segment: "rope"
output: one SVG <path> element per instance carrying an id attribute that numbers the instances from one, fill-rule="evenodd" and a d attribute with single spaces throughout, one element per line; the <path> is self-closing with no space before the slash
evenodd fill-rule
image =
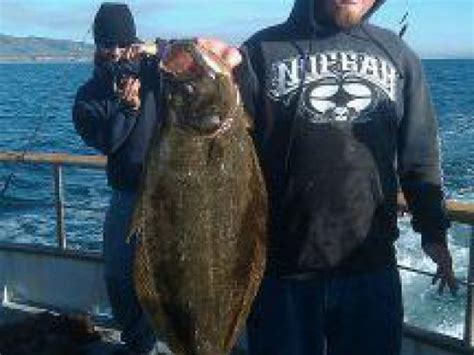
<path id="1" fill-rule="evenodd" d="M 435 273 L 422 270 L 411 267 L 405 265 L 397 264 L 398 268 L 401 270 L 414 273 L 417 274 L 430 277 L 433 277 L 438 276 Z M 456 278 L 456 281 L 461 285 L 467 287 L 473 287 L 474 283 L 470 283 L 469 281 Z"/>
<path id="2" fill-rule="evenodd" d="M 405 12 L 401 19 L 400 18 L 399 24 L 401 27 L 400 31 L 399 32 L 399 37 L 402 39 L 405 34 L 408 28 L 409 24 L 409 14 L 410 16 L 409 9 L 410 5 L 409 0 L 406 0 L 405 5 Z"/>

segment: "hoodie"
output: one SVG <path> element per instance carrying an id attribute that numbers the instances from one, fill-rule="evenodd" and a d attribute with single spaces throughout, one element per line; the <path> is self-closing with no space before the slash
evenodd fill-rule
<path id="1" fill-rule="evenodd" d="M 397 192 L 401 186 L 413 216 L 413 228 L 422 235 L 422 243 L 446 243 L 446 230 L 449 225 L 444 206 L 440 165 L 437 121 L 419 59 L 395 33 L 366 23 L 367 19 L 384 1 L 377 1 L 361 24 L 348 29 L 340 29 L 322 16 L 313 16 L 322 6 L 322 0 L 296 0 L 293 10 L 285 23 L 262 30 L 247 40 L 242 48 L 245 59 L 237 74 L 246 107 L 255 120 L 254 136 L 268 188 L 271 208 L 268 272 L 283 275 L 301 274 L 324 270 L 351 272 L 396 264 L 393 242 L 398 238 L 397 219 Z"/>
<path id="2" fill-rule="evenodd" d="M 159 80 L 156 70 L 156 59 L 151 57 L 143 59 L 140 63 L 123 65 L 119 69 L 119 65 L 96 63 L 92 78 L 79 88 L 73 107 L 73 120 L 76 130 L 86 144 L 98 150 L 107 157 L 107 174 L 108 184 L 115 190 L 137 191 L 140 182 L 146 152 L 153 132 L 159 121 Z M 140 110 L 135 111 L 120 99 L 114 87 L 120 72 L 127 76 L 134 75 L 141 78 L 141 105 Z"/>

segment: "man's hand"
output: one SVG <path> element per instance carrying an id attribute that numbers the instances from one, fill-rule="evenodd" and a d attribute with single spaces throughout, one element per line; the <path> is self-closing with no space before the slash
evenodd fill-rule
<path id="1" fill-rule="evenodd" d="M 124 102 L 134 110 L 138 111 L 141 105 L 140 94 L 140 90 L 141 84 L 139 78 L 126 78 L 121 81 L 119 85 L 118 92 L 120 99 Z"/>
<path id="2" fill-rule="evenodd" d="M 449 250 L 447 246 L 443 244 L 439 243 L 430 243 L 422 246 L 424 251 L 437 265 L 437 270 L 436 275 L 431 282 L 434 284 L 439 281 L 439 293 L 442 294 L 447 284 L 452 294 L 455 295 L 459 287 L 456 279 L 454 274 L 453 267 L 452 258 Z"/>
<path id="3" fill-rule="evenodd" d="M 232 69 L 239 65 L 242 60 L 242 56 L 237 48 L 229 45 L 219 40 L 215 39 L 208 39 L 200 38 L 196 40 L 199 47 L 212 53 L 226 63 L 229 68 Z"/>

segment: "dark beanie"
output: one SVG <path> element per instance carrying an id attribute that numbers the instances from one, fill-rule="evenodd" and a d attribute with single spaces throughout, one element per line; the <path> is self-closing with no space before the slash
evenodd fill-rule
<path id="1" fill-rule="evenodd" d="M 127 46 L 137 41 L 136 33 L 136 29 L 133 17 L 130 10 L 126 4 L 114 3 L 103 3 L 95 16 L 93 28 L 94 38 L 95 45 L 100 45 L 108 47 L 117 45 L 123 47 Z"/>

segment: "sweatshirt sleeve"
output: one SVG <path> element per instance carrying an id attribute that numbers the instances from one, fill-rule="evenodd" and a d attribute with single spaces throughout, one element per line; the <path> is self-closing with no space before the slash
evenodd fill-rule
<path id="1" fill-rule="evenodd" d="M 401 187 L 412 215 L 412 225 L 415 231 L 422 234 L 422 244 L 433 243 L 446 243 L 446 231 L 450 225 L 446 211 L 442 183 L 442 176 L 440 162 L 440 152 L 437 120 L 420 60 L 414 53 L 408 50 L 405 56 L 405 84 L 403 93 L 404 97 L 404 113 L 398 130 L 398 170 Z"/>
<path id="2" fill-rule="evenodd" d="M 255 117 L 256 111 L 256 103 L 258 99 L 259 84 L 248 53 L 248 49 L 245 45 L 240 48 L 240 52 L 242 56 L 242 60 L 241 64 L 234 69 L 234 75 L 239 86 L 240 92 L 243 102 L 245 108 L 248 113 L 253 117 Z"/>
<path id="3" fill-rule="evenodd" d="M 115 94 L 104 84 L 93 78 L 78 90 L 73 108 L 73 120 L 76 130 L 87 145 L 97 149 L 105 155 L 111 154 L 118 150 L 128 137 L 135 125 L 138 113 L 125 104 L 120 101 L 119 97 Z"/>
<path id="4" fill-rule="evenodd" d="M 263 81 L 257 74 L 259 65 L 257 52 L 255 46 L 245 43 L 240 49 L 243 58 L 242 62 L 234 71 L 234 75 L 238 84 L 245 109 L 253 121 L 252 134 L 258 152 L 260 152 L 264 143 L 269 124 L 267 121 L 266 108 L 266 104 L 262 92 Z"/>

